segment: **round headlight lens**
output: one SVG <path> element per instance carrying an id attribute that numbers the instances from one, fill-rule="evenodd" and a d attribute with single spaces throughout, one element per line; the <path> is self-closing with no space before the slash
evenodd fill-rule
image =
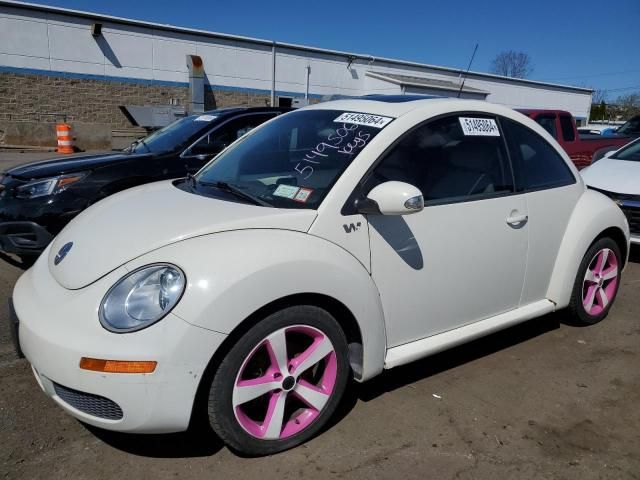
<path id="1" fill-rule="evenodd" d="M 100 306 L 99 317 L 101 324 L 110 331 L 127 332 L 138 330 L 147 327 L 163 318 L 178 302 L 183 294 L 186 283 L 184 274 L 178 267 L 168 264 L 156 264 L 143 267 L 128 274 L 119 280 L 106 294 Z"/>

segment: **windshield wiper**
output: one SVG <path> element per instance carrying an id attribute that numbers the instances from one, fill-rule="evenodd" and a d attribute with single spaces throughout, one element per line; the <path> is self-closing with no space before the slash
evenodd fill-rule
<path id="1" fill-rule="evenodd" d="M 144 146 L 148 152 L 151 152 L 151 150 L 144 140 L 145 139 L 139 138 L 141 139 L 137 139 L 133 142 L 129 148 L 130 152 L 134 154 L 134 150 L 137 145 L 140 144 L 144 145 Z"/>
<path id="2" fill-rule="evenodd" d="M 187 173 L 186 177 L 186 181 L 187 181 L 191 189 L 193 190 L 196 185 L 197 180 L 196 182 L 195 176 L 191 173 Z"/>
<path id="3" fill-rule="evenodd" d="M 217 188 L 218 189 L 232 194 L 239 198 L 249 202 L 255 205 L 264 206 L 270 207 L 272 205 L 243 191 L 237 187 L 226 182 L 221 181 L 213 182 L 208 182 L 199 180 L 195 180 L 196 183 L 204 186 Z"/>

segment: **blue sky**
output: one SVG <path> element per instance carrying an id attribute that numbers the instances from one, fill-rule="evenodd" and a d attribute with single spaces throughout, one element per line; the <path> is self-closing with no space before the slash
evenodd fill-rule
<path id="1" fill-rule="evenodd" d="M 471 70 L 488 71 L 492 58 L 502 50 L 511 49 L 528 53 L 535 64 L 532 79 L 608 90 L 610 101 L 620 95 L 640 91 L 640 0 L 584 0 L 577 2 L 553 0 L 430 2 L 424 0 L 384 1 L 327 1 L 321 2 L 246 0 L 168 2 L 164 0 L 46 0 L 39 3 L 175 25 L 361 53 L 453 67 L 466 67 L 476 42 L 480 45 Z"/>

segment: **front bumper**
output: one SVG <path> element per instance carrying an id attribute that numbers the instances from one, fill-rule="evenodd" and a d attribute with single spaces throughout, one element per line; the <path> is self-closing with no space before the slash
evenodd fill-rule
<path id="1" fill-rule="evenodd" d="M 27 221 L 0 222 L 0 251 L 7 253 L 33 255 L 40 254 L 53 239 L 53 235 L 40 225 L 34 222 Z"/>
<path id="2" fill-rule="evenodd" d="M 67 290 L 60 286 L 49 273 L 45 255 L 19 279 L 14 290 L 13 299 L 17 316 L 20 320 L 19 338 L 22 351 L 32 366 L 37 380 L 43 391 L 70 414 L 86 423 L 107 429 L 126 432 L 157 433 L 181 431 L 188 427 L 195 397 L 201 378 L 213 354 L 226 336 L 222 334 L 194 326 L 172 314 L 147 329 L 132 333 L 116 334 L 106 331 L 100 324 L 97 317 L 98 305 L 107 289 L 127 271 L 122 267 L 87 287 L 79 290 Z M 80 370 L 79 365 L 81 357 L 118 360 L 153 360 L 159 362 L 153 374 L 114 374 Z"/>

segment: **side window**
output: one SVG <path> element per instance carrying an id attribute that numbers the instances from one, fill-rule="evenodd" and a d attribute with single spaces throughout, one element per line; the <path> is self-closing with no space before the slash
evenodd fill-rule
<path id="1" fill-rule="evenodd" d="M 191 149 L 189 155 L 199 155 L 201 154 L 214 155 L 220 152 L 229 145 L 242 136 L 269 119 L 273 118 L 273 114 L 264 114 L 260 115 L 249 115 L 239 117 L 230 121 L 209 133 L 196 143 Z"/>
<path id="2" fill-rule="evenodd" d="M 535 121 L 540 125 L 553 137 L 557 139 L 556 120 L 556 115 L 541 115 L 537 117 L 536 116 Z"/>
<path id="3" fill-rule="evenodd" d="M 570 142 L 575 140 L 575 133 L 573 125 L 572 118 L 566 115 L 560 115 L 560 121 L 563 139 L 563 141 Z"/>
<path id="4" fill-rule="evenodd" d="M 514 187 L 504 144 L 494 120 L 485 116 L 469 114 L 442 118 L 422 125 L 405 135 L 382 160 L 371 173 L 364 184 L 365 192 L 383 182 L 393 180 L 407 182 L 417 187 L 422 191 L 426 204 L 453 203 L 513 192 Z M 459 117 L 484 118 L 493 123 L 498 136 L 464 134 L 462 129 Z"/>
<path id="5" fill-rule="evenodd" d="M 510 155 L 513 162 L 516 181 L 519 190 L 533 190 L 557 187 L 575 183 L 575 179 L 565 161 L 551 145 L 538 134 L 514 121 L 502 117 L 501 124 L 506 137 Z"/>

